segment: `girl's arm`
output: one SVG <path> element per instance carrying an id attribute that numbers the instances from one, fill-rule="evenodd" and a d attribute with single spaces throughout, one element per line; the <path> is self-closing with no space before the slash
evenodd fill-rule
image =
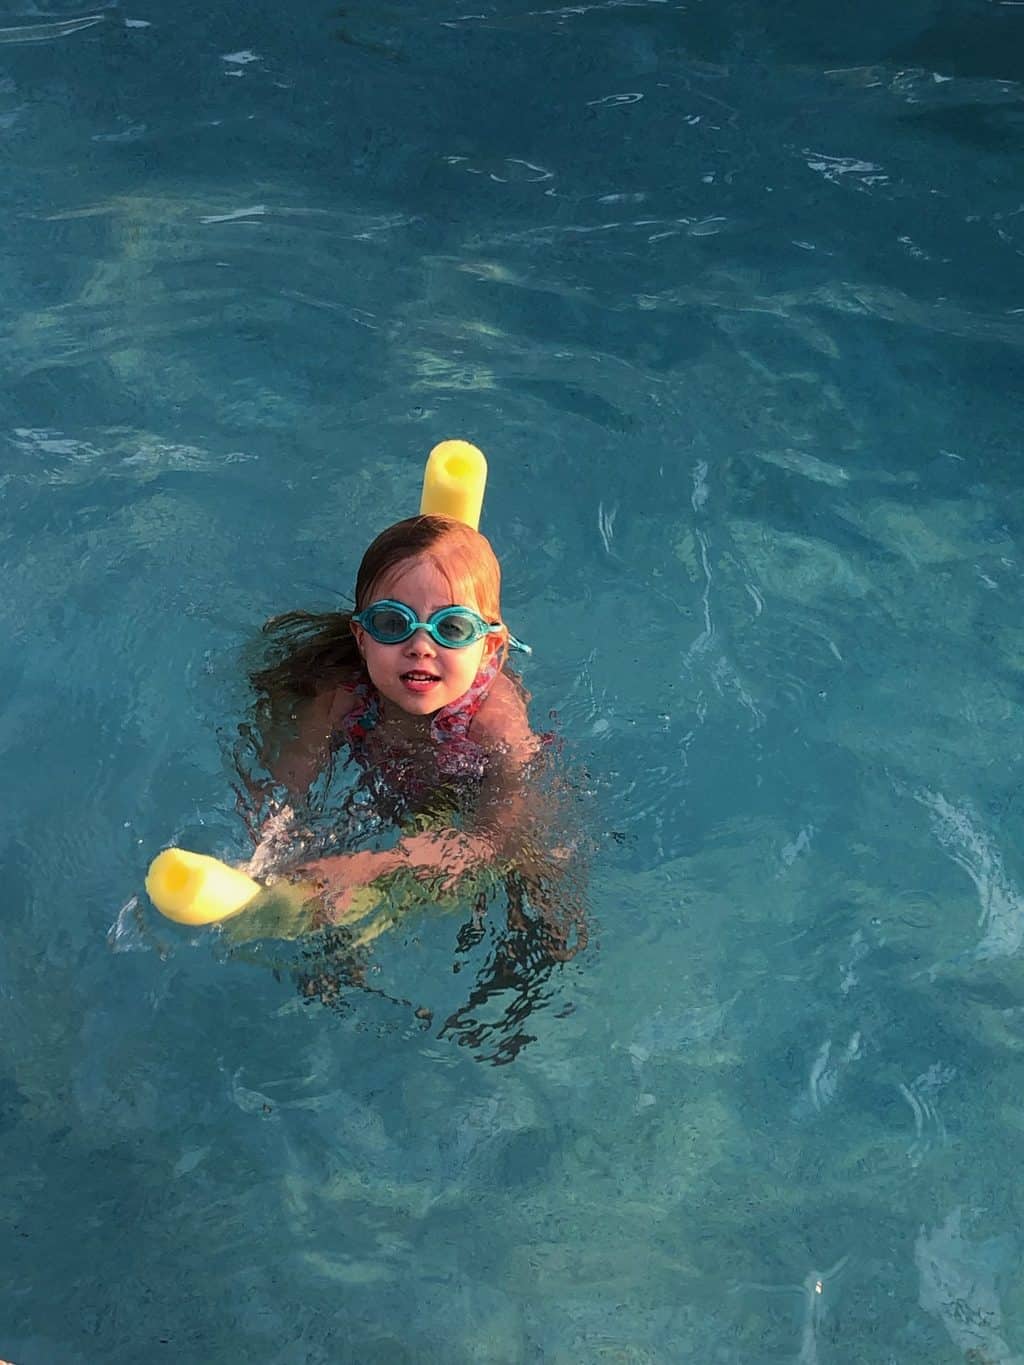
<path id="1" fill-rule="evenodd" d="M 384 850 L 366 850 L 309 861 L 294 871 L 295 876 L 303 880 L 311 879 L 323 888 L 333 905 L 337 919 L 342 919 L 360 887 L 404 869 L 443 892 L 452 891 L 465 875 L 509 860 L 510 831 L 506 823 L 484 813 L 480 806 L 498 806 L 498 789 L 512 791 L 519 785 L 510 774 L 500 777 L 491 772 L 486 779 L 475 817 L 466 828 L 451 827 L 403 836 L 392 848 Z"/>
<path id="2" fill-rule="evenodd" d="M 356 900 L 358 891 L 373 882 L 402 870 L 409 870 L 416 878 L 443 893 L 454 889 L 463 876 L 495 862 L 494 844 L 484 835 L 453 828 L 403 837 L 391 850 L 367 850 L 308 861 L 291 873 L 297 880 L 314 882 L 324 891 L 331 905 L 333 920 L 341 921 Z"/>
<path id="3" fill-rule="evenodd" d="M 405 836 L 392 849 L 340 855 L 304 864 L 297 874 L 318 881 L 327 892 L 340 919 L 358 887 L 404 868 L 443 891 L 452 890 L 463 876 L 489 866 L 515 866 L 525 873 L 539 870 L 551 860 L 543 847 L 546 802 L 540 798 L 531 779 L 530 765 L 540 748 L 540 741 L 529 727 L 524 698 L 511 682 L 501 676 L 472 723 L 471 737 L 488 755 L 487 769 L 471 819 L 463 826 Z"/>
<path id="4" fill-rule="evenodd" d="M 300 703 L 292 714 L 288 726 L 270 731 L 263 748 L 262 759 L 274 782 L 286 788 L 291 801 L 301 801 L 330 758 L 332 736 L 341 720 L 355 703 L 354 695 L 339 686 Z M 253 877 L 261 878 L 278 867 L 287 854 L 295 832 L 295 812 L 291 803 L 275 806 L 259 827 L 256 845 L 245 870 Z"/>
<path id="5" fill-rule="evenodd" d="M 558 767 L 546 756 L 542 740 L 529 728 L 523 696 L 510 682 L 507 694 L 498 694 L 496 708 L 484 719 L 496 745 L 476 813 L 476 826 L 487 836 L 510 875 L 505 879 L 510 893 L 509 924 L 517 929 L 526 928 L 523 907 L 528 903 L 535 927 L 539 930 L 546 954 L 553 959 L 566 961 L 586 946 L 588 934 L 586 918 L 586 883 L 588 860 L 576 802 Z"/>

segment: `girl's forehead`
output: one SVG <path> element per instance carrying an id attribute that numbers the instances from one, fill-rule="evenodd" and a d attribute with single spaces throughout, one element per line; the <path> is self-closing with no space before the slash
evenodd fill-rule
<path id="1" fill-rule="evenodd" d="M 450 578 L 430 559 L 410 559 L 392 567 L 374 583 L 373 597 L 391 596 L 401 599 L 413 597 L 426 600 L 434 607 L 449 605 L 473 605 L 465 599 L 467 590 Z M 459 596 L 464 600 L 456 601 Z"/>

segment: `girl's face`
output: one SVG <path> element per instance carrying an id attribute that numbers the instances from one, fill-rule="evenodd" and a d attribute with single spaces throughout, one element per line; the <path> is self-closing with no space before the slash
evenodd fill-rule
<path id="1" fill-rule="evenodd" d="M 455 649 L 438 646 L 427 632 L 419 628 L 408 639 L 396 644 L 381 644 L 355 623 L 353 631 L 371 680 L 381 696 L 409 714 L 428 716 L 457 699 L 469 689 L 487 653 L 501 646 L 501 636 L 488 636 L 465 648 Z M 409 606 L 423 622 L 443 607 L 459 605 L 479 610 L 477 601 L 469 599 L 453 602 L 448 581 L 429 560 L 414 560 L 395 568 L 374 585 L 373 601 L 390 598 Z"/>

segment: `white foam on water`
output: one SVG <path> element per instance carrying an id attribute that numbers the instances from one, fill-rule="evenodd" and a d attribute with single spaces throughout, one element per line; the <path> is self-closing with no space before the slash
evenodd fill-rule
<path id="1" fill-rule="evenodd" d="M 1010 956 L 1018 952 L 1024 939 L 1024 901 L 1005 872 L 1000 852 L 991 839 L 979 826 L 977 815 L 967 805 L 955 806 L 940 793 L 922 789 L 915 797 L 931 811 L 933 829 L 940 843 L 949 855 L 970 877 L 976 888 L 980 905 L 979 923 L 986 930 L 974 951 L 975 959 L 984 960 Z"/>

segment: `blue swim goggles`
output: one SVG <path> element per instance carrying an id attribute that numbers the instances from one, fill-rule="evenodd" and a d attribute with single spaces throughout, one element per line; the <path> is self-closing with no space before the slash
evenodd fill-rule
<path id="1" fill-rule="evenodd" d="M 461 649 L 476 643 L 487 635 L 505 633 L 504 625 L 489 623 L 471 608 L 453 605 L 433 612 L 427 621 L 418 620 L 416 613 L 404 603 L 390 599 L 382 599 L 353 614 L 350 620 L 361 627 L 378 643 L 389 645 L 405 642 L 418 629 L 424 629 L 436 644 L 447 649 Z M 533 651 L 509 633 L 508 637 L 510 649 L 529 654 Z"/>

